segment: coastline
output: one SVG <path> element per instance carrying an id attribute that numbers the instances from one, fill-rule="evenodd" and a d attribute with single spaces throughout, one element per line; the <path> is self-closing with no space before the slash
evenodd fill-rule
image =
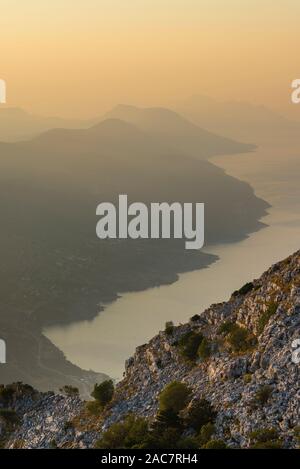
<path id="1" fill-rule="evenodd" d="M 115 378 L 121 378 L 124 367 L 124 360 L 133 353 L 135 347 L 147 341 L 163 327 L 165 321 L 172 320 L 176 323 L 188 320 L 193 314 L 200 313 L 213 302 L 226 300 L 231 293 L 249 280 L 261 274 L 267 266 L 284 257 L 298 248 L 298 240 L 300 236 L 300 221 L 297 216 L 298 210 L 297 205 L 293 213 L 289 213 L 290 201 L 286 191 L 285 182 L 280 180 L 282 171 L 278 167 L 278 176 L 287 200 L 281 194 L 282 206 L 272 197 L 273 183 L 263 182 L 264 175 L 258 174 L 258 180 L 251 175 L 255 192 L 261 197 L 273 204 L 268 215 L 262 219 L 266 226 L 237 242 L 209 246 L 205 249 L 218 256 L 218 260 L 204 269 L 179 274 L 177 282 L 167 285 L 138 292 L 129 292 L 121 294 L 117 300 L 107 305 L 94 320 L 61 327 L 47 328 L 46 335 L 64 350 L 68 358 L 82 366 L 86 363 L 92 363 L 95 369 L 107 370 L 113 368 L 117 371 L 110 374 Z M 263 166 L 262 155 L 266 157 L 265 171 L 268 170 L 269 149 L 262 148 L 256 155 L 256 162 L 251 160 L 247 155 L 240 155 L 236 158 L 244 158 L 245 165 L 253 168 L 256 164 Z M 231 169 L 235 167 L 235 157 L 216 157 L 214 160 L 221 160 L 222 167 L 228 165 Z M 77 337 L 81 339 L 80 353 L 76 353 Z M 89 356 L 87 342 L 91 344 L 92 352 Z M 245 177 L 252 171 L 243 169 Z M 295 188 L 291 186 L 290 190 L 293 195 Z M 103 347 L 97 345 L 102 341 Z M 285 164 L 283 158 L 280 163 Z"/>

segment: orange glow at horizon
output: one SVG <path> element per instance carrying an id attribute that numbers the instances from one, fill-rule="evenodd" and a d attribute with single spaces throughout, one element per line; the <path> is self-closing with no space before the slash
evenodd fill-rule
<path id="1" fill-rule="evenodd" d="M 273 2 L 269 0 L 245 0 L 241 2 L 234 0 L 206 0 L 202 2 L 191 0 L 130 0 L 54 0 L 42 3 L 37 0 L 29 0 L 22 5 L 16 0 L 2 0 L 0 23 L 0 78 L 6 79 L 8 105 L 21 107 L 39 114 L 72 117 L 88 117 L 98 115 L 119 102 L 141 105 L 164 105 L 194 94 L 208 95 L 221 99 L 243 100 L 284 110 L 289 114 L 290 106 L 290 85 L 293 79 L 300 77 L 300 71 L 297 67 L 296 46 L 299 35 L 298 21 L 300 10 L 299 2 L 292 0 Z"/>

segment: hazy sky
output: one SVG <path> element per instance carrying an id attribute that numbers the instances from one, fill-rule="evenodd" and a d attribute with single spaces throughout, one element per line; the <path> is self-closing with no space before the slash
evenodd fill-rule
<path id="1" fill-rule="evenodd" d="M 290 84 L 293 79 L 300 77 L 300 68 L 298 55 L 300 12 L 300 0 L 25 0 L 0 0 L 0 78 L 6 79 L 8 88 L 8 103 L 39 113 L 66 116 L 87 116 L 99 114 L 116 103 L 123 102 L 149 105 L 165 104 L 193 94 L 204 94 L 219 98 L 245 100 L 295 112 L 295 108 L 290 103 Z M 300 115 L 300 105 L 297 110 Z"/>

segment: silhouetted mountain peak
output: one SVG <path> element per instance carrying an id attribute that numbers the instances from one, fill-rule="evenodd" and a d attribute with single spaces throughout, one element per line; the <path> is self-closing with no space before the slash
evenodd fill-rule
<path id="1" fill-rule="evenodd" d="M 213 155 L 231 153 L 242 153 L 253 149 L 254 146 L 241 143 L 215 134 L 200 127 L 179 114 L 175 111 L 160 107 L 146 108 L 140 108 L 122 104 L 117 106 L 105 115 L 105 118 L 109 118 L 120 119 L 134 125 L 144 131 L 151 134 L 165 144 L 181 153 L 200 158 L 207 158 Z"/>
<path id="2" fill-rule="evenodd" d="M 276 111 L 271 109 L 264 105 L 259 105 L 244 101 L 233 100 L 229 101 L 220 101 L 206 96 L 196 95 L 178 103 L 173 107 L 179 112 L 199 126 L 204 126 L 219 134 L 235 137 L 242 140 L 275 144 L 275 140 L 277 145 L 288 140 L 290 144 L 294 140 L 298 143 L 299 127 L 299 122 L 290 120 Z"/>
<path id="3" fill-rule="evenodd" d="M 133 125 L 116 118 L 109 118 L 111 119 L 106 119 L 95 125 L 86 129 L 73 129 L 57 128 L 49 130 L 34 138 L 31 142 L 43 143 L 47 142 L 53 144 L 58 143 L 65 144 L 72 141 L 83 142 L 92 142 L 96 140 L 108 139 L 117 140 L 125 137 L 129 137 L 133 138 L 139 136 L 142 132 Z"/>
<path id="4" fill-rule="evenodd" d="M 147 130 L 152 129 L 159 131 L 173 130 L 174 131 L 182 130 L 182 126 L 186 126 L 186 129 L 197 128 L 197 126 L 180 115 L 176 112 L 162 107 L 141 108 L 129 105 L 120 104 L 107 113 L 105 117 L 108 118 L 118 118 L 134 124 L 147 127 Z"/>
<path id="5" fill-rule="evenodd" d="M 114 117 L 105 119 L 93 126 L 86 130 L 89 133 L 96 133 L 109 135 L 112 134 L 137 133 L 141 132 L 137 127 L 130 123 L 125 121 L 120 118 L 112 118 Z"/>

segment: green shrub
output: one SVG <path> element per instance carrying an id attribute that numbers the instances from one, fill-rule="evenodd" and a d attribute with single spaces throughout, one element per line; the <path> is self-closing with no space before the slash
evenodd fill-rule
<path id="1" fill-rule="evenodd" d="M 282 448 L 282 443 L 278 437 L 278 433 L 276 429 L 272 428 L 265 428 L 263 429 L 259 429 L 250 433 L 249 438 L 250 436 L 250 448 L 257 449 L 278 449 Z"/>
<path id="2" fill-rule="evenodd" d="M 252 380 L 252 375 L 251 373 L 248 373 L 244 374 L 243 378 L 244 384 L 249 384 Z"/>
<path id="3" fill-rule="evenodd" d="M 167 323 L 166 321 L 165 327 L 165 331 L 166 335 L 172 335 L 174 331 L 174 325 L 172 321 L 168 321 Z"/>
<path id="4" fill-rule="evenodd" d="M 202 317 L 198 314 L 193 315 L 190 319 L 190 321 L 195 322 L 197 321 Z"/>
<path id="5" fill-rule="evenodd" d="M 103 407 L 109 403 L 112 399 L 114 392 L 114 388 L 113 381 L 111 380 L 107 380 L 99 384 L 95 384 L 93 392 L 91 394 L 92 397 Z"/>
<path id="6" fill-rule="evenodd" d="M 246 352 L 254 343 L 254 338 L 251 338 L 251 337 L 247 329 L 244 328 L 237 325 L 235 325 L 234 329 L 228 334 L 227 338 L 228 342 L 235 353 L 236 352 Z"/>
<path id="7" fill-rule="evenodd" d="M 156 362 L 156 364 L 157 368 L 161 369 L 162 367 L 162 360 L 161 359 L 157 359 Z"/>
<path id="8" fill-rule="evenodd" d="M 143 418 L 129 415 L 123 421 L 114 424 L 103 434 L 101 438 L 96 444 L 96 448 L 106 449 L 139 448 L 147 447 L 147 443 L 149 435 L 149 428 L 147 420 Z"/>
<path id="9" fill-rule="evenodd" d="M 201 333 L 197 333 L 193 331 L 190 331 L 182 336 L 180 339 L 178 344 L 181 355 L 186 359 L 192 361 L 196 359 L 197 355 L 198 349 L 203 339 L 203 335 Z"/>
<path id="10" fill-rule="evenodd" d="M 253 288 L 254 286 L 252 282 L 248 282 L 238 290 L 237 290 L 234 292 L 233 292 L 232 296 L 236 297 L 237 296 L 243 296 L 250 292 Z"/>
<path id="11" fill-rule="evenodd" d="M 103 406 L 97 401 L 90 401 L 86 402 L 86 408 L 87 410 L 91 415 L 98 416 L 100 415 L 103 409 Z"/>
<path id="12" fill-rule="evenodd" d="M 12 399 L 14 392 L 14 391 L 11 387 L 7 386 L 1 385 L 0 390 L 0 401 L 7 403 L 8 402 Z"/>
<path id="13" fill-rule="evenodd" d="M 209 423 L 213 422 L 216 416 L 216 413 L 210 403 L 210 402 L 205 399 L 200 399 L 193 402 L 189 408 L 185 417 L 185 425 L 188 427 L 192 427 L 198 433 L 202 428 L 204 426 Z"/>
<path id="14" fill-rule="evenodd" d="M 160 410 L 157 415 L 155 420 L 151 426 L 151 430 L 148 438 L 146 443 L 148 448 L 177 448 L 178 443 L 181 438 L 183 427 L 182 421 L 178 414 L 172 410 L 168 409 L 169 410 Z"/>
<path id="15" fill-rule="evenodd" d="M 269 441 L 262 443 L 257 443 L 255 444 L 250 448 L 255 449 L 282 449 L 282 443 L 279 439 L 278 441 Z"/>
<path id="16" fill-rule="evenodd" d="M 8 423 L 13 423 L 11 424 L 18 422 L 18 417 L 15 411 L 11 409 L 1 408 L 0 411 L 0 417 Z"/>
<path id="17" fill-rule="evenodd" d="M 204 337 L 199 347 L 198 348 L 197 354 L 200 359 L 205 360 L 210 357 L 211 351 L 211 345 L 209 341 L 209 340 Z"/>
<path id="18" fill-rule="evenodd" d="M 65 385 L 64 387 L 59 390 L 68 396 L 75 396 L 79 395 L 79 389 L 70 385 Z"/>
<path id="19" fill-rule="evenodd" d="M 218 329 L 219 334 L 226 334 L 226 335 L 233 331 L 236 327 L 236 324 L 233 322 L 229 321 L 225 321 L 220 325 L 219 330 Z"/>
<path id="20" fill-rule="evenodd" d="M 251 348 L 255 344 L 256 340 L 254 336 L 250 334 L 248 330 L 244 328 L 233 322 L 227 321 L 222 323 L 218 331 L 220 334 L 224 334 L 228 343 L 231 347 L 234 352 L 245 352 Z"/>
<path id="21" fill-rule="evenodd" d="M 180 438 L 177 443 L 176 448 L 177 449 L 189 449 L 194 450 L 199 449 L 199 444 L 196 438 L 188 437 L 186 438 Z"/>
<path id="22" fill-rule="evenodd" d="M 202 426 L 200 431 L 199 436 L 200 445 L 202 446 L 208 443 L 211 439 L 213 434 L 214 434 L 215 428 L 213 424 L 213 423 L 210 422 Z"/>
<path id="23" fill-rule="evenodd" d="M 182 410 L 187 404 L 190 398 L 191 391 L 186 384 L 180 382 L 174 381 L 165 387 L 163 391 L 159 394 L 159 407 L 160 411 L 165 410 L 171 410 L 176 413 Z"/>
<path id="24" fill-rule="evenodd" d="M 55 439 L 52 439 L 50 442 L 50 449 L 57 449 L 57 443 Z"/>
<path id="25" fill-rule="evenodd" d="M 156 432 L 160 432 L 164 430 L 169 427 L 180 429 L 182 429 L 182 423 L 180 418 L 178 414 L 178 412 L 176 412 L 172 409 L 165 409 L 163 410 L 159 410 L 156 416 L 156 418 L 154 422 L 151 427 L 152 430 Z"/>
<path id="26" fill-rule="evenodd" d="M 273 391 L 272 387 L 268 385 L 264 385 L 257 391 L 255 395 L 255 399 L 258 403 L 262 405 L 262 406 L 266 404 L 271 396 Z"/>
<path id="27" fill-rule="evenodd" d="M 167 427 L 161 432 L 150 432 L 148 436 L 143 443 L 143 445 L 138 447 L 153 449 L 168 449 L 172 448 L 176 449 L 178 444 L 182 441 L 181 438 L 181 430 L 173 427 Z"/>
<path id="28" fill-rule="evenodd" d="M 278 305 L 279 304 L 271 302 L 270 304 L 265 312 L 263 312 L 259 318 L 257 327 L 258 333 L 259 334 L 261 334 L 268 323 L 271 317 L 276 313 L 278 306 Z"/>
<path id="29" fill-rule="evenodd" d="M 204 449 L 227 449 L 227 445 L 226 444 L 223 440 L 217 439 L 215 440 L 210 440 L 207 444 L 202 447 Z"/>
<path id="30" fill-rule="evenodd" d="M 294 437 L 296 438 L 297 442 L 297 446 L 300 447 L 300 426 L 296 426 L 294 429 Z"/>
<path id="31" fill-rule="evenodd" d="M 276 429 L 274 428 L 264 428 L 253 431 L 249 435 L 251 443 L 252 442 L 264 442 L 270 440 L 278 439 L 278 433 Z"/>

